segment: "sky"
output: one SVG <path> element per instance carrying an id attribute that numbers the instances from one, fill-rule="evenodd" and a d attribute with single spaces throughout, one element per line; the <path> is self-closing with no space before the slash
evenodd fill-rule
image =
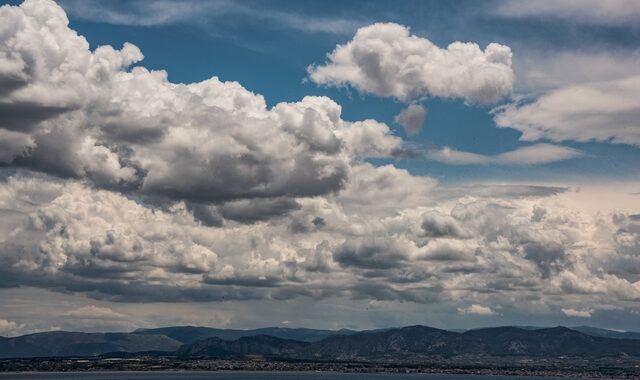
<path id="1" fill-rule="evenodd" d="M 419 324 L 442 328 L 467 328 L 502 325 L 587 325 L 624 330 L 640 327 L 640 3 L 634 0 L 355 1 L 335 2 L 305 1 L 31 0 L 1 2 L 0 12 L 0 335 L 11 336 L 48 330 L 111 331 L 174 325 L 250 328 L 269 326 L 366 329 Z"/>

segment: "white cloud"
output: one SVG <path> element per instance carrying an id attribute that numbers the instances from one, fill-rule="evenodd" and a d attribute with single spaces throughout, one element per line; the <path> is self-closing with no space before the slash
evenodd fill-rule
<path id="1" fill-rule="evenodd" d="M 19 324 L 13 321 L 2 319 L 0 319 L 0 336 L 15 336 L 19 335 L 23 332 L 25 328 L 25 324 Z"/>
<path id="2" fill-rule="evenodd" d="M 633 26 L 640 22 L 640 4 L 634 0 L 609 0 L 605 1 L 593 0 L 542 0 L 532 1 L 504 0 L 498 4 L 497 12 L 503 16 L 521 18 L 527 17 L 550 18 L 565 20 L 576 23 L 585 23 L 612 26 L 626 25 Z"/>
<path id="3" fill-rule="evenodd" d="M 64 316 L 82 319 L 109 319 L 107 320 L 120 319 L 126 317 L 124 314 L 116 312 L 111 309 L 107 307 L 101 307 L 93 305 L 89 305 L 74 309 L 69 311 L 64 314 Z"/>
<path id="4" fill-rule="evenodd" d="M 591 317 L 594 310 L 592 309 L 583 309 L 579 310 L 571 308 L 562 308 L 561 310 L 563 314 L 569 317 L 589 318 Z"/>
<path id="5" fill-rule="evenodd" d="M 556 51 L 529 49 L 521 51 L 514 58 L 514 64 L 515 74 L 517 79 L 514 84 L 516 91 L 529 92 L 547 91 L 571 85 L 615 80 L 640 75 L 640 51 L 618 50 L 603 51 L 600 47 L 597 51 L 578 51 L 572 50 Z"/>
<path id="6" fill-rule="evenodd" d="M 578 157 L 583 153 L 576 149 L 557 145 L 541 143 L 519 148 L 493 156 L 455 150 L 447 147 L 441 149 L 428 151 L 426 157 L 429 159 L 453 165 L 513 165 L 517 166 L 522 165 L 530 165 L 543 164 L 566 160 Z"/>
<path id="7" fill-rule="evenodd" d="M 351 41 L 344 45 L 339 45 L 328 56 L 328 62 L 323 65 L 308 66 L 309 78 L 319 84 L 338 86 L 350 85 L 362 92 L 388 97 L 393 97 L 403 101 L 430 96 L 450 98 L 460 98 L 471 103 L 494 103 L 509 93 L 512 87 L 513 77 L 511 66 L 511 51 L 509 47 L 492 42 L 483 50 L 475 43 L 454 42 L 444 49 L 437 46 L 427 39 L 412 35 L 407 27 L 391 23 L 377 23 L 359 29 Z"/>
<path id="8" fill-rule="evenodd" d="M 392 135 L 387 125 L 371 120 L 348 122 L 341 119 L 341 107 L 330 99 L 322 97 L 307 97 L 296 103 L 279 103 L 269 110 L 262 95 L 252 93 L 235 82 L 222 82 L 215 77 L 198 83 L 176 84 L 169 82 L 165 71 L 150 71 L 142 67 L 128 68 L 143 57 L 139 49 L 126 42 L 120 51 L 105 45 L 91 51 L 86 40 L 69 27 L 65 12 L 51 0 L 29 0 L 18 6 L 5 6 L 0 9 L 0 19 L 8 30 L 0 38 L 0 116 L 0 134 L 5 151 L 0 158 L 5 163 L 34 169 L 58 176 L 86 179 L 101 187 L 134 190 L 151 195 L 196 202 L 222 202 L 249 198 L 294 197 L 326 194 L 339 190 L 343 185 L 354 162 L 367 157 L 389 157 L 400 148 L 402 141 Z"/>
<path id="9" fill-rule="evenodd" d="M 484 316 L 489 316 L 497 314 L 489 307 L 476 304 L 473 304 L 465 308 L 458 308 L 458 312 L 462 314 L 474 314 Z"/>
<path id="10" fill-rule="evenodd" d="M 526 189 L 485 186 L 474 190 L 438 187 L 435 183 L 389 166 L 377 168 L 367 164 L 351 177 L 344 190 L 336 195 L 299 199 L 299 207 L 284 215 L 246 225 L 228 220 L 223 226 L 211 228 L 197 222 L 181 204 L 166 210 L 150 209 L 117 193 L 94 189 L 75 183 L 62 184 L 46 179 L 12 177 L 0 185 L 1 214 L 22 215 L 11 219 L 0 239 L 0 283 L 6 286 L 30 286 L 79 292 L 101 299 L 180 302 L 193 301 L 310 298 L 401 300 L 423 303 L 463 298 L 472 304 L 511 308 L 533 303 L 579 310 L 583 302 L 596 302 L 603 307 L 623 307 L 635 302 L 640 284 L 634 269 L 640 265 L 635 255 L 640 239 L 640 228 L 632 207 L 629 213 L 607 214 L 607 208 L 587 213 L 583 203 L 594 204 L 590 198 L 575 198 L 583 194 L 542 187 Z M 87 302 L 77 310 L 64 313 L 95 320 L 112 313 L 101 306 L 87 307 Z"/>
<path id="11" fill-rule="evenodd" d="M 636 145 L 640 145 L 640 75 L 616 80 L 567 86 L 554 90 L 529 103 L 506 105 L 495 110 L 495 121 L 498 126 L 513 128 L 522 132 L 521 139 L 529 141 L 544 139 L 555 141 L 571 140 L 584 142 L 589 141 L 600 141 Z"/>
<path id="12" fill-rule="evenodd" d="M 403 127 L 408 135 L 413 135 L 419 133 L 426 119 L 427 115 L 427 110 L 424 106 L 417 104 L 411 104 L 403 109 L 399 114 L 395 116 L 394 121 Z"/>

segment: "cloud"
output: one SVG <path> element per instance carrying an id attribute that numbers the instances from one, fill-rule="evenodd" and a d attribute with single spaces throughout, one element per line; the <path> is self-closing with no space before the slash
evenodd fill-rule
<path id="1" fill-rule="evenodd" d="M 13 176 L 0 183 L 0 213 L 6 222 L 0 240 L 0 286 L 5 287 L 32 287 L 79 293 L 95 299 L 135 302 L 188 302 L 305 299 L 389 299 L 431 303 L 461 297 L 475 304 L 511 307 L 513 303 L 541 303 L 551 307 L 578 308 L 585 300 L 616 308 L 635 301 L 640 281 L 633 269 L 640 267 L 635 256 L 640 233 L 635 214 L 619 214 L 603 220 L 601 213 L 590 217 L 572 197 L 576 194 L 559 188 L 485 186 L 475 192 L 444 188 L 390 166 L 376 168 L 365 163 L 337 195 L 298 199 L 298 206 L 277 217 L 247 223 L 226 219 L 224 224 L 213 228 L 197 221 L 183 203 L 164 210 L 149 207 L 117 193 L 49 177 Z M 99 306 L 88 308 L 87 303 L 67 312 L 79 318 L 110 314 Z M 392 192 L 393 188 L 408 188 L 418 192 Z M 396 183 L 398 187 L 384 185 L 384 181 Z M 362 194 L 357 203 L 352 202 L 356 194 Z"/>
<path id="2" fill-rule="evenodd" d="M 413 135 L 419 133 L 426 119 L 427 115 L 427 110 L 424 106 L 417 104 L 410 104 L 397 115 L 393 118 L 395 122 L 403 127 L 408 135 Z"/>
<path id="3" fill-rule="evenodd" d="M 89 305 L 74 309 L 69 311 L 64 314 L 67 317 L 82 319 L 105 319 L 109 320 L 116 319 L 121 319 L 125 317 L 125 315 L 121 313 L 116 312 L 111 309 L 107 307 L 101 307 L 93 305 Z"/>
<path id="4" fill-rule="evenodd" d="M 578 23 L 582 23 L 611 26 L 615 27 L 622 25 L 635 26 L 640 20 L 640 5 L 635 0 L 612 0 L 604 2 L 596 0 L 542 0 L 531 2 L 525 2 L 510 0 L 505 0 L 498 3 L 497 13 L 503 16 L 518 18 L 551 18 Z"/>
<path id="5" fill-rule="evenodd" d="M 615 80 L 640 75 L 640 51 L 627 49 L 623 50 L 603 50 L 601 46 L 596 50 L 578 51 L 572 50 L 556 51 L 529 49 L 520 52 L 514 59 L 514 68 L 518 79 L 514 84 L 516 90 L 526 93 L 533 92 L 547 91 L 571 85 Z"/>
<path id="6" fill-rule="evenodd" d="M 132 303 L 207 303 L 226 306 L 247 302 L 279 304 L 291 298 L 308 305 L 327 300 L 359 307 L 366 301 L 426 303 L 453 310 L 491 304 L 491 310 L 535 309 L 555 312 L 561 308 L 581 309 L 588 302 L 610 308 L 636 308 L 640 286 L 637 252 L 640 232 L 635 204 L 600 203 L 566 187 L 516 184 L 445 185 L 390 164 L 374 166 L 369 158 L 394 158 L 405 146 L 386 124 L 373 120 L 345 121 L 339 104 L 325 97 L 309 97 L 268 107 L 263 97 L 235 83 L 212 78 L 193 84 L 169 83 L 167 73 L 133 66 L 143 54 L 130 43 L 118 50 L 105 46 L 91 50 L 86 40 L 69 28 L 65 13 L 53 2 L 32 0 L 19 7 L 0 7 L 0 25 L 10 25 L 0 39 L 0 110 L 8 117 L 0 118 L 5 174 L 0 180 L 0 287 L 18 292 L 33 288 L 85 297 L 84 301 L 56 313 L 90 317 L 83 326 L 107 325 L 99 317 L 120 313 L 127 316 Z M 386 25 L 381 29 L 399 33 L 399 42 L 445 56 L 447 65 L 458 47 L 474 54 L 483 77 L 488 66 L 500 76 L 511 70 L 505 61 L 495 62 L 496 47 L 483 51 L 471 44 L 443 50 L 409 34 L 405 28 Z M 496 156 L 463 155 L 463 161 L 533 164 L 576 155 L 576 151 L 550 144 L 538 144 Z M 629 191 L 614 185 L 598 193 L 599 199 L 620 201 Z M 414 94 L 406 88 L 389 96 L 423 97 L 423 87 Z M 450 95 L 472 101 L 478 93 L 458 90 Z M 357 35 L 352 44 L 376 33 L 377 25 Z M 123 317 L 118 326 L 136 324 Z"/>
<path id="7" fill-rule="evenodd" d="M 20 335 L 25 329 L 25 324 L 19 324 L 13 321 L 2 319 L 0 319 L 0 336 L 8 336 L 8 337 Z"/>
<path id="8" fill-rule="evenodd" d="M 378 238 L 364 238 L 356 240 L 349 240 L 335 248 L 333 255 L 334 260 L 344 266 L 354 266 L 362 268 L 379 269 L 394 267 L 402 264 L 403 261 L 408 258 L 408 253 L 411 248 L 411 246 L 392 239 Z"/>
<path id="9" fill-rule="evenodd" d="M 144 58 L 139 49 L 128 42 L 118 51 L 109 46 L 101 46 L 91 51 L 86 40 L 69 27 L 65 12 L 51 0 L 29 0 L 18 6 L 5 6 L 0 9 L 0 20 L 12 26 L 0 41 L 0 132 L 5 149 L 0 160 L 9 165 L 29 168 L 62 177 L 88 180 L 99 187 L 203 204 L 231 202 L 257 198 L 273 198 L 288 204 L 296 203 L 292 198 L 330 194 L 342 188 L 354 162 L 369 157 L 389 157 L 401 149 L 402 141 L 393 135 L 387 125 L 371 120 L 348 122 L 341 119 L 341 107 L 326 97 L 307 97 L 296 103 L 280 103 L 269 109 L 261 95 L 252 93 L 235 82 L 223 82 L 215 77 L 198 83 L 175 84 L 168 81 L 166 72 L 130 66 Z M 221 210 L 238 208 L 232 205 L 226 205 Z M 50 49 L 53 40 L 58 48 Z"/>
<path id="10" fill-rule="evenodd" d="M 444 49 L 437 46 L 427 39 L 412 35 L 407 27 L 392 23 L 377 23 L 358 29 L 353 39 L 344 45 L 339 45 L 328 56 L 328 62 L 323 65 L 308 66 L 309 78 L 319 84 L 335 86 L 352 86 L 362 92 L 387 97 L 393 97 L 403 101 L 424 97 L 462 98 L 467 102 L 484 104 L 496 102 L 509 93 L 512 87 L 513 77 L 511 66 L 511 51 L 509 47 L 492 42 L 483 50 L 475 43 L 454 42 Z"/>
<path id="11" fill-rule="evenodd" d="M 476 304 L 473 304 L 465 308 L 458 308 L 458 312 L 462 314 L 474 314 L 484 316 L 489 316 L 497 314 L 489 307 Z"/>
<path id="12" fill-rule="evenodd" d="M 343 18 L 326 18 L 279 10 L 271 6 L 248 6 L 234 1 L 222 1 L 212 2 L 200 0 L 183 0 L 178 3 L 162 0 L 134 0 L 125 4 L 119 3 L 109 3 L 93 0 L 62 0 L 61 5 L 69 14 L 82 20 L 120 25 L 149 27 L 185 23 L 206 27 L 214 19 L 220 20 L 231 17 L 241 17 L 271 23 L 276 27 L 296 30 L 311 33 L 330 33 L 343 34 L 352 33 L 360 23 L 356 20 Z"/>
<path id="13" fill-rule="evenodd" d="M 592 317 L 593 309 L 586 309 L 578 310 L 571 308 L 562 308 L 561 310 L 563 314 L 569 317 L 588 318 Z"/>
<path id="14" fill-rule="evenodd" d="M 507 165 L 522 166 L 544 164 L 571 159 L 581 156 L 582 152 L 576 149 L 557 145 L 543 143 L 539 143 L 492 156 L 455 150 L 447 147 L 437 150 L 432 150 L 427 152 L 426 157 L 432 160 L 454 165 Z"/>
<path id="15" fill-rule="evenodd" d="M 507 105 L 494 110 L 496 124 L 500 127 L 512 128 L 522 132 L 521 140 L 532 141 L 543 139 L 558 141 L 570 140 L 583 142 L 596 141 L 640 145 L 640 101 L 640 75 L 616 80 L 567 86 L 551 91 L 529 103 Z"/>

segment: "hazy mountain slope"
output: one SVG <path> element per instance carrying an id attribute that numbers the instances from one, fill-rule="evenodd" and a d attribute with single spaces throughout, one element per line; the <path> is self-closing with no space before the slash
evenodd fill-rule
<path id="1" fill-rule="evenodd" d="M 185 345 L 177 351 L 177 355 L 183 357 L 188 356 L 223 357 L 232 357 L 250 355 L 258 355 L 268 357 L 295 357 L 301 351 L 312 343 L 277 338 L 266 335 L 259 335 L 240 338 L 234 341 L 227 341 L 216 337 Z"/>
<path id="2" fill-rule="evenodd" d="M 587 326 L 576 326 L 574 327 L 570 327 L 570 329 L 578 331 L 588 335 L 602 337 L 620 339 L 640 339 L 640 332 L 629 331 L 625 332 L 618 331 Z"/>
<path id="3" fill-rule="evenodd" d="M 180 347 L 182 343 L 163 335 L 147 335 L 123 333 L 89 333 L 56 331 L 32 334 L 19 337 L 0 339 L 0 358 L 35 357 L 64 356 L 92 356 L 112 352 L 174 351 Z"/>
<path id="4" fill-rule="evenodd" d="M 216 338 L 212 338 L 183 346 L 178 352 L 183 356 L 210 356 L 217 357 L 255 355 L 301 359 L 328 360 L 389 360 L 400 361 L 410 359 L 465 357 L 496 357 L 519 356 L 546 358 L 555 358 L 563 356 L 590 358 L 614 356 L 628 356 L 640 358 L 640 340 L 630 340 L 606 338 L 590 336 L 564 327 L 530 330 L 513 327 L 505 327 L 481 329 L 459 333 L 422 326 L 411 326 L 387 331 L 364 332 L 350 335 L 335 335 L 313 343 L 299 342 L 264 336 L 245 337 L 231 342 Z"/>
<path id="5" fill-rule="evenodd" d="M 339 331 L 301 328 L 287 328 L 271 327 L 248 330 L 232 329 L 220 329 L 204 327 L 184 326 L 177 326 L 149 329 L 140 329 L 135 331 L 136 334 L 162 334 L 184 343 L 192 343 L 196 341 L 214 337 L 226 340 L 235 340 L 244 337 L 262 335 L 267 335 L 284 339 L 311 342 L 319 341 L 329 336 L 336 335 L 344 335 L 357 333 L 357 331 L 347 330 L 337 330 Z"/>

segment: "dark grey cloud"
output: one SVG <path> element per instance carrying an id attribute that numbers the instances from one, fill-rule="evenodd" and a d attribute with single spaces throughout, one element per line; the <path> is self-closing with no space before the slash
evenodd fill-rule
<path id="1" fill-rule="evenodd" d="M 462 238 L 465 234 L 457 220 L 450 216 L 441 214 L 436 212 L 432 212 L 424 215 L 423 217 L 422 228 L 426 237 L 444 237 L 448 236 Z"/>
<path id="2" fill-rule="evenodd" d="M 407 247 L 391 239 L 379 238 L 364 238 L 366 239 L 348 240 L 334 249 L 333 256 L 334 260 L 344 266 L 351 266 L 360 268 L 375 269 L 382 269 L 402 266 L 407 257 Z"/>
<path id="3" fill-rule="evenodd" d="M 427 115 L 427 110 L 424 106 L 417 104 L 410 104 L 397 115 L 395 116 L 394 121 L 405 129 L 405 132 L 409 135 L 411 135 L 419 133 L 426 119 Z"/>

